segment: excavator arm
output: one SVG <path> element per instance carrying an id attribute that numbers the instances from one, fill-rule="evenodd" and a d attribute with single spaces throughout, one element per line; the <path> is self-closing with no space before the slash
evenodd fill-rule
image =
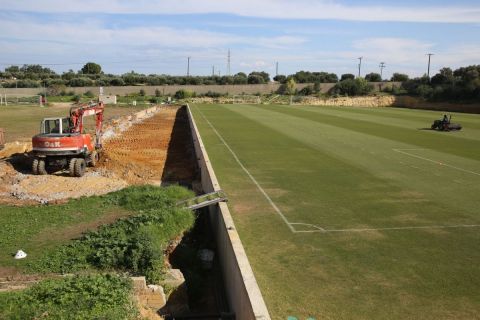
<path id="1" fill-rule="evenodd" d="M 95 115 L 96 119 L 96 148 L 101 147 L 101 137 L 102 133 L 103 121 L 104 106 L 103 102 L 93 102 L 95 103 L 84 104 L 76 107 L 72 107 L 70 110 L 71 132 L 73 133 L 77 132 L 82 134 L 84 127 L 83 122 L 83 118 L 89 116 Z"/>

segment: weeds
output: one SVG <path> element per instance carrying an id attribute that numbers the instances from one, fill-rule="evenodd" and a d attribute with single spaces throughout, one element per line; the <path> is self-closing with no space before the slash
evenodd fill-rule
<path id="1" fill-rule="evenodd" d="M 138 312 L 132 299 L 132 284 L 129 278 L 109 274 L 103 275 L 96 274 L 68 277 L 57 279 L 46 280 L 25 290 L 0 294 L 0 319 L 38 319 L 42 318 L 55 319 L 132 319 L 138 317 Z"/>
<path id="2" fill-rule="evenodd" d="M 140 214 L 119 220 L 113 224 L 102 226 L 98 230 L 86 232 L 82 237 L 68 244 L 55 249 L 45 255 L 38 261 L 29 265 L 30 270 L 38 272 L 46 272 L 69 273 L 87 269 L 114 270 L 119 270 L 127 272 L 133 275 L 145 275 L 150 282 L 157 282 L 162 276 L 164 265 L 164 252 L 170 240 L 192 227 L 194 223 L 193 213 L 189 210 L 178 208 L 173 205 L 179 200 L 191 196 L 191 192 L 183 188 L 175 186 L 166 188 L 161 188 L 150 186 L 138 186 L 124 189 L 101 197 L 104 204 L 122 207 L 129 210 L 136 211 Z"/>

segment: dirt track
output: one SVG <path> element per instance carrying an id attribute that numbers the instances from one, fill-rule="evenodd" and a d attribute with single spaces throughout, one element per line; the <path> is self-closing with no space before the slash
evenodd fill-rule
<path id="1" fill-rule="evenodd" d="M 43 203 L 84 196 L 103 194 L 120 189 L 131 184 L 153 184 L 157 185 L 174 182 L 184 184 L 191 184 L 195 177 L 194 161 L 187 119 L 185 110 L 177 106 L 163 107 L 156 113 L 137 123 L 136 116 L 131 116 L 118 120 L 107 126 L 111 138 L 104 142 L 104 148 L 103 159 L 98 167 L 89 169 L 83 178 L 71 178 L 64 172 L 58 172 L 52 175 L 40 176 L 32 175 L 30 171 L 32 157 L 27 153 L 29 145 L 20 145 L 12 144 L 8 150 L 0 154 L 0 204 L 18 204 Z"/>

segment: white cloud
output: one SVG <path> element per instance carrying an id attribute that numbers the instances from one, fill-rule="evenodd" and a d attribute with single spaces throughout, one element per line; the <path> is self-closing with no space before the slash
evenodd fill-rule
<path id="1" fill-rule="evenodd" d="M 459 5 L 441 6 L 420 6 L 410 7 L 399 5 L 344 5 L 332 0 L 230 0 L 139 0 L 135 1 L 115 0 L 104 1 L 92 0 L 39 0 L 2 0 L 2 10 L 52 13 L 65 12 L 122 13 L 127 14 L 131 13 L 148 14 L 189 14 L 226 13 L 244 16 L 266 18 L 293 19 L 334 19 L 364 21 L 400 21 L 415 22 L 478 23 L 480 19 L 480 5 L 463 6 Z"/>

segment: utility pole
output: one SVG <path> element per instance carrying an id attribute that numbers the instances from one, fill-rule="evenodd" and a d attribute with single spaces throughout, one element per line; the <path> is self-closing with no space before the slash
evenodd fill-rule
<path id="1" fill-rule="evenodd" d="M 190 57 L 191 59 L 190 55 L 187 59 L 187 77 L 191 76 L 190 75 Z"/>
<path id="2" fill-rule="evenodd" d="M 279 64 L 280 63 L 276 62 L 276 76 L 278 76 L 278 70 Z"/>
<path id="3" fill-rule="evenodd" d="M 212 69 L 212 77 L 215 76 L 215 67 L 213 64 Z"/>
<path id="4" fill-rule="evenodd" d="M 228 49 L 227 65 L 227 76 L 230 76 L 231 75 L 230 71 L 231 73 L 230 65 L 231 67 L 231 60 L 230 49 Z"/>
<path id="5" fill-rule="evenodd" d="M 429 53 L 425 55 L 428 55 L 428 63 L 427 76 L 430 82 L 430 70 L 431 56 L 435 54 Z"/>
<path id="6" fill-rule="evenodd" d="M 359 58 L 358 71 L 358 77 L 362 76 L 361 75 L 361 65 L 363 57 L 359 57 L 358 60 Z"/>
<path id="7" fill-rule="evenodd" d="M 380 68 L 380 72 L 381 78 L 383 81 L 383 69 L 386 67 L 385 62 L 381 62 L 379 66 Z"/>

